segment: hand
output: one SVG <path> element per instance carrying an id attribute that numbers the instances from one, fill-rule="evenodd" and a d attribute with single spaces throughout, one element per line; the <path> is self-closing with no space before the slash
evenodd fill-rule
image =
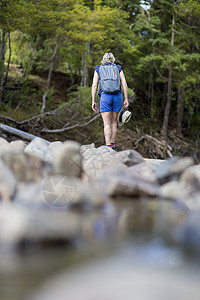
<path id="1" fill-rule="evenodd" d="M 125 100 L 124 103 L 124 108 L 126 109 L 129 105 L 129 104 L 128 100 Z"/>
<path id="2" fill-rule="evenodd" d="M 94 103 L 93 101 L 92 106 L 93 111 L 97 112 L 95 111 L 97 111 L 97 106 L 95 101 Z"/>

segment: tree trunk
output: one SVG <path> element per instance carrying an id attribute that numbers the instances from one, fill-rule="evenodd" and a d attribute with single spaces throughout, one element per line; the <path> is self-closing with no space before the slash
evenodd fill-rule
<path id="1" fill-rule="evenodd" d="M 177 114 L 177 133 L 180 135 L 182 135 L 182 127 L 183 115 L 185 103 L 184 94 L 184 90 L 181 86 L 178 90 L 178 97 Z"/>
<path id="2" fill-rule="evenodd" d="M 165 140 L 167 137 L 167 132 L 168 128 L 169 116 L 171 104 L 171 99 L 172 81 L 172 66 L 169 66 L 168 84 L 167 97 L 167 102 L 165 110 L 163 125 L 161 133 Z M 172 22 L 172 26 L 171 43 L 172 48 L 174 45 L 174 32 L 175 20 L 175 16 L 173 13 Z"/>
<path id="3" fill-rule="evenodd" d="M 10 63 L 11 55 L 11 46 L 10 31 L 8 34 L 8 39 L 9 51 L 9 55 L 7 64 L 6 73 L 4 80 L 3 92 L 5 91 L 7 82 L 8 75 Z"/>
<path id="4" fill-rule="evenodd" d="M 4 67 L 5 59 L 6 43 L 6 33 L 3 29 L 2 32 L 2 34 L 0 40 L 0 104 L 4 103 L 3 102 L 3 98 L 4 82 Z"/>
<path id="5" fill-rule="evenodd" d="M 54 61 L 58 48 L 59 39 L 57 39 L 53 54 L 50 60 L 50 63 L 48 76 L 46 90 L 43 96 L 43 104 L 40 112 L 43 113 L 45 109 L 46 105 L 46 99 L 48 95 L 50 87 L 51 79 L 52 74 L 53 70 Z"/>
<path id="6" fill-rule="evenodd" d="M 86 48 L 85 55 L 82 56 L 82 73 L 81 86 L 85 86 L 84 87 L 88 86 L 88 63 L 87 56 L 89 55 L 90 51 L 90 42 L 86 42 Z"/>

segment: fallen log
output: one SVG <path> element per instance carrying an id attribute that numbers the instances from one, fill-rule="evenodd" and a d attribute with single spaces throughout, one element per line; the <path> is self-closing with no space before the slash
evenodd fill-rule
<path id="1" fill-rule="evenodd" d="M 37 137 L 37 136 L 28 133 L 17 129 L 4 124 L 0 123 L 0 129 L 8 133 L 21 137 L 23 139 L 31 141 L 32 140 Z M 50 142 L 42 138 L 41 139 L 43 140 L 49 144 L 50 144 Z"/>

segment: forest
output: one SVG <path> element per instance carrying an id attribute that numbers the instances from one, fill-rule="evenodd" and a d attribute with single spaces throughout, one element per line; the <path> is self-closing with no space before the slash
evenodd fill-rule
<path id="1" fill-rule="evenodd" d="M 118 137 L 119 149 L 131 148 L 137 150 L 144 156 L 154 158 L 164 158 L 174 155 L 191 155 L 199 162 L 200 122 L 200 103 L 199 99 L 200 75 L 199 63 L 200 59 L 200 2 L 193 0 L 154 0 L 147 1 L 131 0 L 9 0 L 0 0 L 0 122 L 47 139 L 52 141 L 57 140 L 75 139 L 82 144 L 94 143 L 98 146 L 104 144 L 101 118 L 99 113 L 95 114 L 91 108 L 91 87 L 95 66 L 101 63 L 102 56 L 106 52 L 112 52 L 116 58 L 116 63 L 121 65 L 126 77 L 129 89 L 129 109 L 132 113 L 132 119 L 128 124 L 119 130 Z M 2 137 L 7 136 L 2 132 Z"/>

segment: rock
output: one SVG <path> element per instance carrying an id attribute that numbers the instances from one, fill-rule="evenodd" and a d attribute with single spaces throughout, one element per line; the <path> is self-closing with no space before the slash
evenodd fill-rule
<path id="1" fill-rule="evenodd" d="M 126 166 L 115 157 L 114 158 L 113 154 L 109 154 L 105 153 L 106 154 L 93 155 L 91 158 L 83 160 L 83 168 L 86 174 L 91 178 L 93 178 L 99 175 L 105 168 L 109 166 L 111 168 L 114 166 L 121 166 L 121 168 L 126 168 Z"/>
<path id="2" fill-rule="evenodd" d="M 73 239 L 80 234 L 81 228 L 81 221 L 78 215 L 74 213 L 70 212 L 66 212 L 45 210 L 37 210 L 29 209 L 26 207 L 22 207 L 19 205 L 14 204 L 10 205 L 7 205 L 0 207 L 0 246 L 15 246 L 22 242 L 27 241 L 25 242 L 37 243 L 46 241 L 50 242 L 54 242 L 62 240 L 67 241 Z"/>
<path id="3" fill-rule="evenodd" d="M 58 149 L 53 152 L 53 161 L 54 171 L 56 174 L 60 174 L 78 177 L 80 177 L 82 172 L 82 157 L 80 153 L 80 145 L 78 142 L 72 141 L 67 141 L 65 142 L 64 142 L 62 147 Z"/>
<path id="4" fill-rule="evenodd" d="M 81 152 L 83 157 L 83 160 L 86 160 L 92 157 L 101 156 L 106 154 L 115 153 L 115 151 L 111 148 L 107 146 L 101 146 L 97 148 L 94 147 L 92 143 L 91 145 L 86 145 L 82 146 Z"/>
<path id="5" fill-rule="evenodd" d="M 48 177 L 47 177 L 40 183 L 33 183 L 20 186 L 15 198 L 15 202 L 21 204 L 31 207 L 43 207 L 55 209 L 63 209 L 75 206 L 86 207 L 96 207 L 104 205 L 106 203 L 107 199 L 103 197 L 97 192 L 93 186 L 84 183 L 79 179 L 74 177 L 58 175 L 53 175 Z"/>
<path id="6" fill-rule="evenodd" d="M 140 163 L 145 161 L 144 160 L 144 159 L 137 151 L 129 149 L 127 150 L 125 150 L 118 152 L 113 153 L 113 157 L 118 160 L 124 164 L 129 167 Z"/>
<path id="7" fill-rule="evenodd" d="M 60 149 L 63 145 L 64 144 L 60 141 L 56 141 L 51 143 L 48 145 L 48 147 L 52 152 L 58 150 L 56 149 Z"/>
<path id="8" fill-rule="evenodd" d="M 17 181 L 14 175 L 10 169 L 6 166 L 2 160 L 0 160 L 0 171 L 1 169 L 0 176 L 0 198 L 4 201 L 8 201 L 14 196 L 17 186 Z"/>
<path id="9" fill-rule="evenodd" d="M 190 193 L 196 192 L 200 191 L 200 165 L 195 165 L 197 166 L 192 166 L 186 169 L 182 174 L 180 178 L 180 181 L 185 187 L 188 191 Z"/>
<path id="10" fill-rule="evenodd" d="M 89 149 L 89 150 L 92 149 L 96 149 L 94 143 L 87 145 L 81 145 L 80 150 L 81 154 L 84 159 L 85 156 L 85 151 Z"/>
<path id="11" fill-rule="evenodd" d="M 51 162 L 52 161 L 52 157 L 51 152 L 49 148 L 47 143 L 42 139 L 38 137 L 36 138 L 34 138 L 27 146 L 23 152 L 31 154 L 45 161 Z"/>
<path id="12" fill-rule="evenodd" d="M 140 163 L 137 164 L 128 168 L 126 172 L 131 174 L 134 175 L 134 174 L 148 180 L 149 181 L 153 183 L 158 183 L 158 180 L 155 174 L 157 169 L 159 166 L 159 165 L 163 163 L 163 161 L 161 160 L 156 160 L 152 159 L 146 160 L 145 158 L 144 162 Z"/>
<path id="13" fill-rule="evenodd" d="M 5 139 L 1 138 L 0 139 L 0 155 L 4 154 L 5 153 L 9 152 L 13 149 L 12 148 L 10 145 Z"/>
<path id="14" fill-rule="evenodd" d="M 35 156 L 32 155 L 27 153 L 14 153 L 10 152 L 12 153 L 6 153 L 1 156 L 1 158 L 4 162 L 12 171 L 15 175 L 16 179 L 21 182 L 41 181 L 40 180 L 51 171 L 51 165 L 48 165 L 45 161 L 41 160 Z"/>
<path id="15" fill-rule="evenodd" d="M 12 141 L 10 144 L 10 145 L 12 149 L 12 151 L 16 152 L 17 151 L 24 151 L 24 150 L 26 146 L 24 141 L 20 140 L 14 140 L 16 141 Z"/>
<path id="16" fill-rule="evenodd" d="M 192 158 L 188 157 L 179 158 L 177 157 L 173 157 L 165 161 L 158 167 L 156 171 L 156 175 L 158 179 L 161 184 L 165 183 L 171 180 L 178 180 L 178 177 L 179 179 L 181 173 L 187 168 L 193 165 L 194 165 L 194 161 Z"/>
<path id="17" fill-rule="evenodd" d="M 132 174 L 129 168 L 123 168 L 116 166 L 117 167 L 108 168 L 98 176 L 92 181 L 93 185 L 97 187 L 101 192 L 108 196 L 112 197 L 125 196 L 136 197 L 141 195 L 145 195 L 154 196 L 158 195 L 159 185 L 152 181 L 142 177 L 134 173 Z"/>
<path id="18" fill-rule="evenodd" d="M 175 200 L 179 200 L 184 201 L 185 198 L 188 197 L 188 193 L 186 189 L 185 189 L 183 184 L 179 182 L 175 181 L 171 181 L 161 186 L 159 193 L 159 196 L 163 198 Z"/>

